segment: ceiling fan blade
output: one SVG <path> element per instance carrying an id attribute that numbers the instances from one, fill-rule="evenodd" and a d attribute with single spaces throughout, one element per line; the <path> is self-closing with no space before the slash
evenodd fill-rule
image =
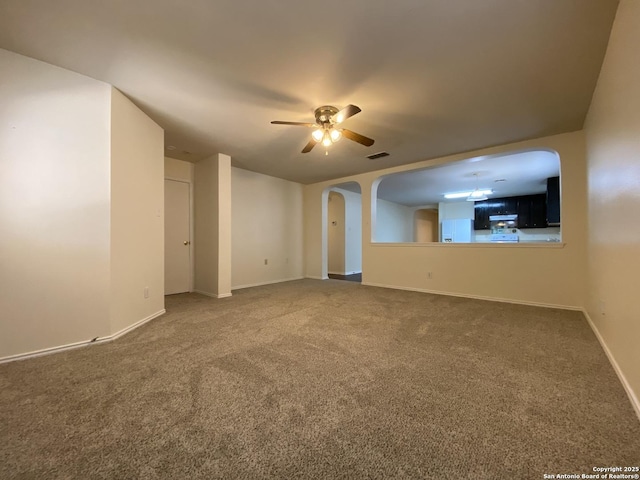
<path id="1" fill-rule="evenodd" d="M 307 144 L 304 148 L 301 153 L 306 153 L 310 152 L 317 143 L 313 138 L 307 143 Z"/>
<path id="2" fill-rule="evenodd" d="M 350 104 L 341 110 L 336 113 L 332 118 L 333 123 L 336 124 L 340 123 L 349 118 L 362 111 L 359 107 Z"/>
<path id="3" fill-rule="evenodd" d="M 366 146 L 368 147 L 374 144 L 374 140 L 372 139 L 352 131 L 347 129 L 341 129 L 342 135 L 351 140 Z"/>
<path id="4" fill-rule="evenodd" d="M 278 121 L 271 121 L 271 124 L 287 125 L 302 126 L 314 128 L 314 127 L 318 128 L 318 125 L 314 123 L 298 122 Z"/>

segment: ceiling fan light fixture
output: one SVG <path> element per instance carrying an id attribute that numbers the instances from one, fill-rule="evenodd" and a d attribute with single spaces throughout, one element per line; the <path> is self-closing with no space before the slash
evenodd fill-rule
<path id="1" fill-rule="evenodd" d="M 279 125 L 285 125 L 300 126 L 314 129 L 311 135 L 312 137 L 303 149 L 301 153 L 308 153 L 313 149 L 316 144 L 321 143 L 326 148 L 338 141 L 344 136 L 349 140 L 360 144 L 364 146 L 369 147 L 374 144 L 374 140 L 365 136 L 348 129 L 336 128 L 336 125 L 349 118 L 361 112 L 360 108 L 351 104 L 340 110 L 333 106 L 326 105 L 319 107 L 314 111 L 316 123 L 284 121 L 277 120 L 271 121 L 272 124 Z"/>
<path id="2" fill-rule="evenodd" d="M 328 147 L 333 143 L 331 139 L 331 136 L 328 131 L 324 133 L 324 135 L 322 141 L 323 146 Z"/>

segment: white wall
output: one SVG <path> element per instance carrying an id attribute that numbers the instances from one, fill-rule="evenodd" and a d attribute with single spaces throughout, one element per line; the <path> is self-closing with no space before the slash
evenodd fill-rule
<path id="1" fill-rule="evenodd" d="M 377 198 L 377 211 L 375 236 L 376 242 L 413 242 L 413 209 L 409 207 L 392 202 Z"/>
<path id="2" fill-rule="evenodd" d="M 81 75 L 0 49 L 1 86 L 0 91 L 0 352 L 0 358 L 82 341 L 109 334 L 109 200 L 109 176 L 110 86 Z"/>
<path id="3" fill-rule="evenodd" d="M 231 204 L 232 200 L 231 157 L 224 154 L 217 154 L 217 168 L 218 186 L 217 193 L 218 215 L 217 230 L 218 234 L 217 251 L 217 264 L 218 276 L 217 281 L 218 289 L 216 293 L 219 298 L 231 296 L 232 280 L 232 209 Z"/>
<path id="4" fill-rule="evenodd" d="M 194 182 L 193 181 L 194 164 L 193 163 L 175 159 L 168 157 L 164 157 L 164 177 L 167 179 L 178 180 L 190 183 Z"/>
<path id="5" fill-rule="evenodd" d="M 640 321 L 640 305 L 638 301 L 638 273 L 640 269 L 640 139 L 640 66 L 637 47 L 640 43 L 640 3 L 636 0 L 622 0 L 619 5 L 605 58 L 586 122 L 586 135 L 588 170 L 588 200 L 590 228 L 588 238 L 589 280 L 587 311 L 627 381 L 628 390 L 634 392 L 637 411 L 640 415 Z M 565 217 L 563 212 L 563 239 Z"/>
<path id="6" fill-rule="evenodd" d="M 197 292 L 216 297 L 228 294 L 224 291 L 226 285 L 220 285 L 219 279 L 224 277 L 225 272 L 220 272 L 220 256 L 221 246 L 220 229 L 221 213 L 231 206 L 221 204 L 220 199 L 225 196 L 225 191 L 230 191 L 230 181 L 225 185 L 225 178 L 220 177 L 221 165 L 220 155 L 214 155 L 196 163 L 194 167 L 194 246 L 195 262 L 194 285 Z M 230 199 L 226 201 L 230 203 Z"/>
<path id="7" fill-rule="evenodd" d="M 586 277 L 586 178 L 584 132 L 573 132 L 450 156 L 304 186 L 305 214 L 305 275 L 312 278 L 321 278 L 323 261 L 322 246 L 322 194 L 330 185 L 355 181 L 361 185 L 363 206 L 363 283 L 409 289 L 537 304 L 581 308 L 585 301 Z M 558 152 L 561 160 L 563 243 L 507 245 L 477 244 L 388 244 L 371 242 L 372 218 L 371 190 L 381 176 L 414 169 L 426 168 L 475 157 L 536 148 L 548 148 Z M 512 266 L 527 274 L 514 276 L 511 267 L 496 269 L 495 264 Z M 427 279 L 427 271 L 433 272 L 433 279 Z"/>
<path id="8" fill-rule="evenodd" d="M 218 180 L 214 160 L 210 158 L 199 161 L 194 167 L 194 252 L 195 258 L 194 287 L 195 291 L 213 296 L 217 290 L 217 188 Z"/>
<path id="9" fill-rule="evenodd" d="M 231 205 L 232 271 L 231 276 L 233 289 L 300 278 L 303 274 L 302 185 L 297 183 L 236 168 L 231 168 Z M 266 258 L 269 264 L 264 264 Z"/>
<path id="10" fill-rule="evenodd" d="M 112 88 L 111 103 L 111 333 L 121 331 L 140 321 L 164 312 L 164 130 L 149 118 L 118 90 Z M 148 288 L 148 298 L 144 294 L 144 288 Z"/>

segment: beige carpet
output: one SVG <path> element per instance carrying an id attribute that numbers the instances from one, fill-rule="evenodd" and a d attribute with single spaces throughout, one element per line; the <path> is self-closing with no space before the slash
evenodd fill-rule
<path id="1" fill-rule="evenodd" d="M 373 288 L 349 282 L 305 280 L 236 291 L 231 298 L 216 300 L 190 293 L 167 298 L 167 314 L 114 342 L 0 366 L 0 479 L 91 479 L 328 478 L 541 479 L 545 473 L 592 473 L 592 467 L 640 464 L 640 424 L 599 344 L 580 313 Z"/>

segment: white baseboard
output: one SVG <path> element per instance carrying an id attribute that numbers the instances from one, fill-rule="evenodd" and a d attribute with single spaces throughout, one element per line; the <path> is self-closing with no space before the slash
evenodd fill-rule
<path id="1" fill-rule="evenodd" d="M 82 341 L 54 347 L 18 354 L 8 356 L 0 358 L 0 364 L 9 362 L 29 359 L 52 354 L 84 347 L 94 343 L 101 343 L 101 340 L 89 341 Z"/>
<path id="2" fill-rule="evenodd" d="M 327 280 L 328 278 L 329 277 L 313 276 L 307 275 L 303 278 L 319 280 Z"/>
<path id="3" fill-rule="evenodd" d="M 596 337 L 608 358 L 619 379 L 622 384 L 639 420 L 640 420 L 640 402 L 639 400 L 611 352 L 595 324 L 586 310 L 582 308 L 582 311 Z"/>
<path id="4" fill-rule="evenodd" d="M 232 287 L 232 290 L 236 290 L 260 286 L 272 284 L 287 282 L 291 281 L 300 280 L 305 277 L 295 277 L 283 279 L 273 280 L 262 282 L 255 283 L 251 284 L 246 284 Z"/>
<path id="5" fill-rule="evenodd" d="M 105 337 L 101 337 L 96 341 L 111 341 L 116 339 L 152 320 L 166 313 L 165 308 L 159 311 L 115 333 L 109 336 Z"/>
<path id="6" fill-rule="evenodd" d="M 193 290 L 193 293 L 196 293 L 210 297 L 218 299 L 230 297 L 232 296 L 232 293 L 216 294 L 199 290 Z"/>
<path id="7" fill-rule="evenodd" d="M 355 271 L 343 272 L 339 272 L 329 271 L 328 274 L 343 275 L 351 275 L 359 273 L 363 273 L 360 271 Z"/>
<path id="8" fill-rule="evenodd" d="M 95 337 L 94 339 L 77 342 L 60 346 L 52 347 L 30 352 L 8 356 L 0 358 L 0 364 L 9 362 L 29 359 L 61 352 L 112 341 L 139 327 L 153 319 L 166 313 L 165 308 L 111 335 L 102 337 Z"/>
<path id="9" fill-rule="evenodd" d="M 197 293 L 202 295 L 214 298 L 217 298 L 217 295 L 213 293 L 208 292 L 199 290 L 193 290 L 193 293 Z"/>
<path id="10" fill-rule="evenodd" d="M 362 285 L 385 288 L 433 294 L 466 298 L 504 303 L 524 305 L 576 311 L 583 311 L 583 307 L 565 305 L 551 304 L 510 299 L 458 293 L 440 291 L 409 287 L 405 287 L 393 285 L 389 285 L 366 282 L 362 282 Z"/>

